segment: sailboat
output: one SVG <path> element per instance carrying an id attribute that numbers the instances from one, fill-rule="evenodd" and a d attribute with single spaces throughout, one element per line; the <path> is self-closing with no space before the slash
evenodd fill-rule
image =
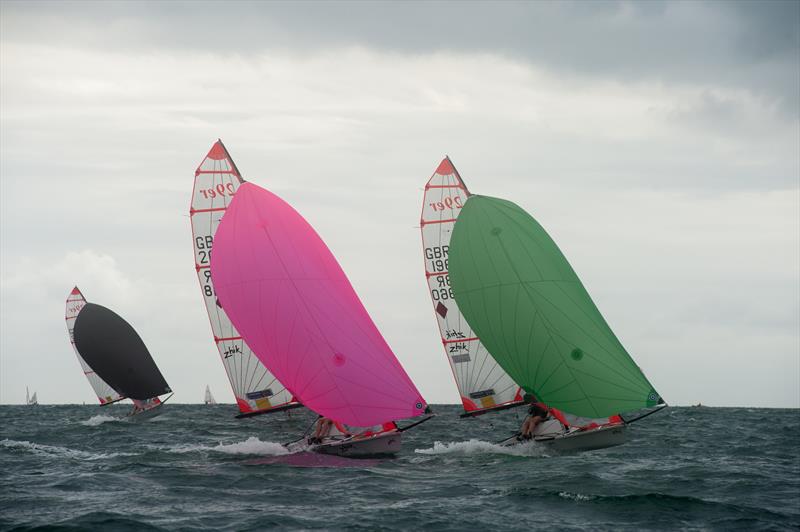
<path id="1" fill-rule="evenodd" d="M 239 171 L 220 139 L 212 147 L 195 172 L 192 200 L 189 212 L 192 230 L 195 268 L 206 309 L 208 314 L 215 343 L 235 396 L 239 410 L 238 418 L 285 410 L 302 406 L 286 389 L 253 353 L 218 302 L 211 276 L 210 264 L 216 231 L 237 190 L 244 181 Z"/>
<path id="2" fill-rule="evenodd" d="M 444 300 L 442 289 L 446 289 L 445 312 L 436 304 L 441 329 L 465 336 L 463 351 L 480 355 L 484 349 L 498 365 L 493 375 L 500 381 L 508 376 L 524 393 L 531 394 L 550 407 L 551 418 L 536 427 L 534 439 L 560 450 L 587 450 L 624 444 L 626 426 L 651 414 L 666 405 L 608 326 L 578 278 L 554 242 L 533 218 L 512 202 L 470 194 L 447 156 L 440 164 L 428 184 L 422 220 L 423 240 L 426 256 L 426 273 L 431 291 L 439 289 L 440 300 Z M 626 420 L 621 413 L 653 409 L 635 418 Z M 508 445 L 520 443 L 516 435 L 502 443 Z M 442 256 L 429 263 L 428 255 L 438 253 Z M 444 226 L 438 236 L 435 229 L 425 229 L 432 226 Z"/>
<path id="3" fill-rule="evenodd" d="M 218 403 L 217 402 L 214 398 L 210 390 L 210 388 L 208 384 L 206 387 L 204 398 L 204 404 L 207 405 L 215 405 Z"/>
<path id="4" fill-rule="evenodd" d="M 74 325 L 76 317 L 87 302 L 80 290 L 75 286 L 66 299 L 65 320 L 71 345 L 86 377 L 98 398 L 101 405 L 108 405 L 126 398 L 117 392 L 94 371 L 81 356 L 75 345 L 74 336 Z"/>
<path id="5" fill-rule="evenodd" d="M 91 303 L 85 303 L 75 317 L 73 329 L 73 344 L 78 354 L 94 372 L 120 396 L 130 398 L 135 405 L 128 416 L 137 421 L 153 417 L 161 413 L 163 403 L 171 397 L 172 391 L 159 370 L 142 340 L 133 328 L 121 317 L 106 307 Z M 171 394 L 163 400 L 159 397 L 166 394 Z"/>
<path id="6" fill-rule="evenodd" d="M 304 405 L 341 429 L 311 442 L 310 450 L 323 453 L 351 456 L 394 454 L 400 450 L 402 432 L 430 418 L 424 418 L 400 429 L 397 420 L 421 416 L 428 411 L 425 401 L 376 327 L 336 259 L 320 237 L 301 215 L 276 195 L 251 183 L 245 183 L 240 186 L 217 231 L 211 273 L 220 303 L 234 324 L 259 358 Z M 286 446 L 292 451 L 307 448 L 307 440 Z"/>
<path id="7" fill-rule="evenodd" d="M 35 391 L 32 397 L 31 395 L 30 397 L 28 388 L 26 385 L 26 405 L 38 405 L 38 401 L 37 394 Z"/>

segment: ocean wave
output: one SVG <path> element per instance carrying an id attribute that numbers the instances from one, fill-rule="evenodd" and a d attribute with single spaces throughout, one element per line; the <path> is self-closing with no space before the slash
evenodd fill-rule
<path id="1" fill-rule="evenodd" d="M 0 447 L 12 449 L 21 449 L 40 456 L 59 458 L 66 458 L 91 461 L 109 459 L 125 456 L 135 456 L 135 453 L 114 452 L 110 453 L 95 453 L 62 447 L 35 443 L 27 441 L 21 441 L 5 439 L 0 441 Z"/>
<path id="2" fill-rule="evenodd" d="M 570 500 L 579 501 L 590 501 L 596 499 L 596 496 L 589 495 L 585 495 L 580 493 L 572 493 L 563 491 L 558 493 L 559 497 Z"/>
<path id="3" fill-rule="evenodd" d="M 196 452 L 205 452 L 210 451 L 236 455 L 251 455 L 274 456 L 289 454 L 289 451 L 282 445 L 276 442 L 262 441 L 256 437 L 251 436 L 245 441 L 227 444 L 220 443 L 216 446 L 198 445 L 191 445 L 169 448 L 167 452 L 182 454 Z"/>
<path id="4" fill-rule="evenodd" d="M 105 415 L 99 414 L 101 415 L 96 415 L 85 421 L 79 422 L 85 426 L 98 426 L 107 422 L 118 421 L 121 419 L 111 416 Z"/>
<path id="5" fill-rule="evenodd" d="M 502 446 L 497 444 L 474 439 L 467 440 L 469 441 L 453 442 L 444 442 L 436 441 L 432 448 L 420 449 L 415 449 L 415 453 L 421 454 L 432 455 L 458 454 L 463 455 L 490 454 L 501 454 L 513 456 L 546 456 L 546 449 L 532 442 L 511 446 Z"/>

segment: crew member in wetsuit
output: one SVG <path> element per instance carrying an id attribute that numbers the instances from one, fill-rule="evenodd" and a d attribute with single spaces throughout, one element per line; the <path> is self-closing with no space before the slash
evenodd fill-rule
<path id="1" fill-rule="evenodd" d="M 549 416 L 549 409 L 543 404 L 536 401 L 536 397 L 532 394 L 526 394 L 524 398 L 526 402 L 530 404 L 528 412 L 528 415 L 521 426 L 519 439 L 531 439 L 534 431 L 537 425 L 546 420 Z"/>

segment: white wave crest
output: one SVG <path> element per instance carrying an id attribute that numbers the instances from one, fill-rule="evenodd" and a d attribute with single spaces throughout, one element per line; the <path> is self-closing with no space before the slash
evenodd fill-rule
<path id="1" fill-rule="evenodd" d="M 596 498 L 595 496 L 581 494 L 579 493 L 573 493 L 562 491 L 558 495 L 563 498 L 571 500 L 580 501 L 588 501 L 592 500 Z"/>
<path id="2" fill-rule="evenodd" d="M 63 447 L 40 444 L 27 441 L 20 441 L 5 439 L 0 441 L 0 446 L 12 449 L 22 449 L 33 453 L 40 456 L 56 458 L 65 458 L 90 461 L 97 460 L 109 459 L 121 456 L 135 456 L 135 453 L 94 453 Z"/>
<path id="3" fill-rule="evenodd" d="M 116 417 L 100 414 L 102 415 L 96 415 L 85 421 L 82 421 L 81 424 L 87 426 L 98 426 L 104 423 L 114 421 L 118 421 L 121 419 Z"/>
<path id="4" fill-rule="evenodd" d="M 430 455 L 458 454 L 463 455 L 492 454 L 499 454 L 515 456 L 546 456 L 544 448 L 532 442 L 511 446 L 504 446 L 474 439 L 468 441 L 443 443 L 438 441 L 434 442 L 434 447 L 425 449 L 415 449 L 415 453 Z"/>
<path id="5" fill-rule="evenodd" d="M 191 445 L 172 448 L 167 450 L 170 452 L 183 454 L 192 452 L 209 451 L 238 455 L 251 455 L 272 456 L 285 455 L 290 453 L 283 445 L 275 442 L 262 441 L 255 437 L 251 436 L 246 441 L 227 444 L 220 443 L 216 446 L 195 445 Z"/>

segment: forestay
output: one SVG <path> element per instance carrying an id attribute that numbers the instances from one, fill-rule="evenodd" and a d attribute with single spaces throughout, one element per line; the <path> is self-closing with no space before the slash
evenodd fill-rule
<path id="1" fill-rule="evenodd" d="M 512 202 L 481 196 L 471 196 L 462 209 L 451 239 L 449 271 L 455 297 L 468 322 L 503 368 L 527 391 L 534 393 L 544 403 L 578 416 L 597 418 L 657 405 L 660 397 L 610 329 L 572 268 L 548 234 L 531 216 Z"/>
<path id="2" fill-rule="evenodd" d="M 217 348 L 232 387 L 240 412 L 247 415 L 270 412 L 300 405 L 252 352 L 233 325 L 223 309 L 218 304 L 211 277 L 210 260 L 216 230 L 232 199 L 243 180 L 236 166 L 221 141 L 217 141 L 195 172 L 194 185 L 190 213 L 193 237 L 195 268 Z"/>
<path id="3" fill-rule="evenodd" d="M 426 279 L 443 345 L 459 391 L 464 409 L 467 414 L 479 414 L 489 410 L 516 405 L 522 402 L 521 389 L 491 356 L 467 322 L 453 297 L 448 270 L 450 241 L 454 225 L 470 193 L 448 157 L 444 158 L 425 187 L 420 225 L 421 229 Z"/>
<path id="4" fill-rule="evenodd" d="M 74 287 L 68 296 L 66 301 L 65 320 L 69 336 L 70 342 L 86 377 L 98 398 L 101 405 L 115 402 L 124 399 L 125 397 L 116 392 L 111 386 L 98 376 L 80 355 L 75 345 L 74 336 L 74 323 L 79 313 L 86 303 L 85 299 L 78 287 Z"/>
<path id="5" fill-rule="evenodd" d="M 363 427 L 424 414 L 425 402 L 372 321 L 335 258 L 311 226 L 288 204 L 273 194 L 250 183 L 241 185 L 218 229 L 211 267 L 213 280 L 222 306 L 259 357 L 304 405 L 322 415 L 353 426 Z"/>

